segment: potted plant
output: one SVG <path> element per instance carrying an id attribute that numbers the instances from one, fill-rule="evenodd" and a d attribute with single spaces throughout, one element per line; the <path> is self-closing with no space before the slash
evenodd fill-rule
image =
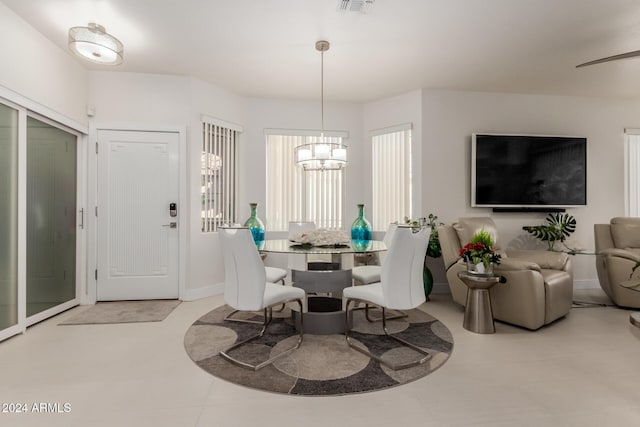
<path id="1" fill-rule="evenodd" d="M 548 245 L 548 250 L 553 251 L 556 242 L 563 242 L 576 230 L 576 221 L 574 217 L 566 213 L 551 213 L 546 218 L 547 224 L 535 226 L 523 226 L 523 229 L 542 241 L 546 241 Z"/>
<path id="2" fill-rule="evenodd" d="M 428 216 L 415 219 L 411 219 L 407 217 L 403 218 L 405 223 L 417 228 L 430 228 L 431 232 L 426 254 L 423 272 L 423 279 L 425 295 L 426 295 L 428 299 L 433 287 L 433 275 L 432 273 L 426 264 L 426 257 L 437 258 L 441 256 L 441 248 L 438 237 L 437 227 L 445 224 L 437 221 L 438 217 L 430 212 Z"/>
<path id="3" fill-rule="evenodd" d="M 472 237 L 470 242 L 460 249 L 459 256 L 467 261 L 467 271 L 476 274 L 492 274 L 494 264 L 499 264 L 501 257 L 496 251 L 493 245 L 492 235 L 483 228 L 475 233 Z"/>

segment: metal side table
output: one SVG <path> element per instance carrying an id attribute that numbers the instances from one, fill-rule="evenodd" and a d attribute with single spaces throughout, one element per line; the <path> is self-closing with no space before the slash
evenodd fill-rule
<path id="1" fill-rule="evenodd" d="M 465 271 L 460 271 L 457 275 L 468 287 L 463 325 L 464 328 L 474 333 L 487 334 L 495 333 L 495 328 L 490 298 L 489 289 L 498 283 L 505 283 L 506 281 L 504 277 L 497 275 L 482 275 L 469 273 Z"/>

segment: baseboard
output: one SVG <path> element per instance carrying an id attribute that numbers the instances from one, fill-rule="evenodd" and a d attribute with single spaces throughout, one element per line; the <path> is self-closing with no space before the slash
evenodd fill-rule
<path id="1" fill-rule="evenodd" d="M 574 280 L 574 289 L 595 289 L 593 288 L 599 289 L 600 285 L 598 279 L 583 279 L 579 280 Z"/>
<path id="2" fill-rule="evenodd" d="M 224 283 L 218 283 L 213 285 L 212 285 L 195 289 L 187 289 L 184 294 L 179 298 L 183 301 L 192 301 L 208 297 L 210 296 L 222 294 L 224 291 Z"/>

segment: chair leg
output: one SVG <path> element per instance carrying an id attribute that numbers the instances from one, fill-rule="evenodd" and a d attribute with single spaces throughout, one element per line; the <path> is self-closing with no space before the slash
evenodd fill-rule
<path id="1" fill-rule="evenodd" d="M 269 317 L 267 322 L 267 309 L 265 309 L 264 316 L 263 320 L 255 320 L 237 319 L 233 318 L 234 315 L 240 312 L 240 310 L 234 310 L 225 316 L 223 320 L 225 321 L 229 321 L 242 323 L 263 324 L 268 324 L 270 323 L 272 319 L 271 310 L 269 310 Z"/>
<path id="2" fill-rule="evenodd" d="M 431 354 L 416 345 L 394 335 L 389 332 L 386 325 L 386 315 L 385 308 L 381 306 L 382 312 L 382 326 L 386 336 L 391 338 L 408 347 L 420 354 L 425 356 L 409 362 L 398 364 L 393 364 L 372 353 L 366 349 L 359 346 L 354 343 L 349 335 L 350 331 L 349 325 L 350 315 L 349 305 L 356 300 L 347 298 L 345 306 L 345 337 L 347 342 L 350 347 L 371 358 L 381 363 L 395 371 L 420 365 L 431 359 Z"/>
<path id="3" fill-rule="evenodd" d="M 264 320 L 262 329 L 258 334 L 240 342 L 236 343 L 219 353 L 222 358 L 238 366 L 256 371 L 272 363 L 277 359 L 300 347 L 303 339 L 303 323 L 302 314 L 300 317 L 300 323 L 299 336 L 296 344 L 295 345 L 272 357 L 267 360 L 255 365 L 241 361 L 229 355 L 230 352 L 242 346 L 247 343 L 263 336 L 269 323 L 271 322 L 272 318 L 271 312 L 273 307 L 268 307 L 264 309 Z M 294 300 L 299 304 L 301 314 L 303 311 L 303 303 L 301 299 Z M 242 321 L 237 319 L 231 321 Z M 249 323 L 254 323 L 254 321 L 249 321 Z"/>
<path id="4" fill-rule="evenodd" d="M 396 310 L 398 314 L 390 316 L 385 319 L 383 317 L 377 318 L 371 318 L 369 309 L 370 305 L 366 303 L 365 304 L 365 316 L 367 320 L 371 323 L 378 322 L 384 320 L 392 320 L 404 318 L 408 317 L 408 314 L 400 310 Z M 383 316 L 384 314 L 384 307 L 383 309 Z"/>

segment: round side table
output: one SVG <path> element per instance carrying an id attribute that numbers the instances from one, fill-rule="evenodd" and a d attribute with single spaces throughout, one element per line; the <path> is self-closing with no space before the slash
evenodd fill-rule
<path id="1" fill-rule="evenodd" d="M 468 286 L 463 325 L 464 328 L 474 333 L 487 334 L 495 333 L 495 328 L 490 298 L 489 289 L 499 282 L 505 283 L 504 277 L 497 275 L 484 275 L 472 274 L 465 271 L 457 272 L 458 277 Z"/>

